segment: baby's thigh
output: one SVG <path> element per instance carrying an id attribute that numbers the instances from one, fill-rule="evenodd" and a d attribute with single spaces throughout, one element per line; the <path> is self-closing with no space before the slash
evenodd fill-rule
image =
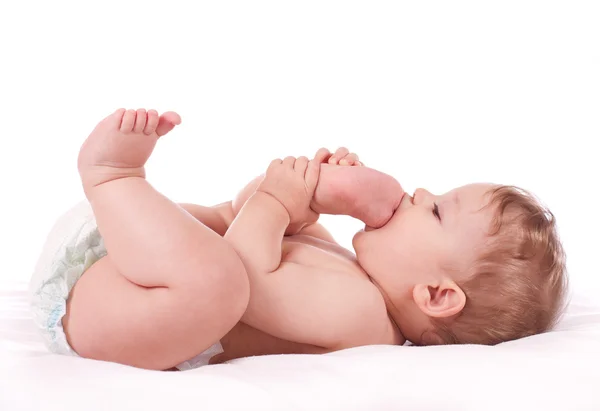
<path id="1" fill-rule="evenodd" d="M 69 344 L 78 355 L 87 358 L 124 364 L 142 368 L 161 370 L 167 369 L 192 358 L 214 344 L 237 323 L 243 312 L 223 309 L 223 304 L 211 304 L 216 297 L 210 298 L 210 289 L 176 289 L 163 287 L 147 288 L 136 285 L 120 274 L 108 255 L 94 263 L 75 284 L 67 302 L 67 312 L 62 321 Z"/>

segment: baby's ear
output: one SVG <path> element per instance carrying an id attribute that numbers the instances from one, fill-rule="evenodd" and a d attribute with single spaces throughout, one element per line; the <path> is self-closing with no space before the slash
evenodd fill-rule
<path id="1" fill-rule="evenodd" d="M 441 318 L 451 317 L 461 312 L 466 302 L 466 296 L 462 289 L 453 281 L 449 280 L 445 280 L 436 284 L 419 284 L 414 287 L 413 292 L 413 298 L 415 303 L 423 313 L 430 317 Z"/>

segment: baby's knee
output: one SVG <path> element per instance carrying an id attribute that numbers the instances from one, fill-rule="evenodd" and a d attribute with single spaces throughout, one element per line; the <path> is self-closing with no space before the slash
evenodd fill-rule
<path id="1" fill-rule="evenodd" d="M 228 254 L 224 263 L 216 270 L 215 274 L 217 277 L 217 289 L 215 294 L 219 299 L 222 312 L 228 312 L 231 316 L 236 317 L 236 323 L 246 311 L 250 296 L 250 287 L 248 275 L 244 265 L 238 255 L 233 251 Z"/>
<path id="2" fill-rule="evenodd" d="M 182 287 L 178 291 L 185 295 L 186 300 L 195 302 L 200 310 L 206 310 L 206 304 L 210 305 L 211 309 L 219 312 L 221 317 L 232 318 L 237 322 L 245 312 L 250 296 L 250 288 L 248 275 L 244 265 L 238 255 L 228 243 L 223 242 L 220 246 L 215 248 L 213 257 L 208 261 L 204 262 L 193 275 L 193 279 Z"/>

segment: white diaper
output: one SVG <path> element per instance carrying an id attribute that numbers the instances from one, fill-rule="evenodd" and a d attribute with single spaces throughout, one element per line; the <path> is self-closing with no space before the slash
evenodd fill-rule
<path id="1" fill-rule="evenodd" d="M 58 219 L 48 236 L 41 255 L 38 260 L 29 286 L 34 321 L 40 331 L 44 341 L 50 351 L 60 354 L 78 356 L 68 343 L 62 325 L 62 319 L 66 312 L 66 302 L 71 289 L 78 280 L 88 268 L 107 253 L 104 246 L 104 242 L 98 230 L 92 209 L 87 201 L 82 201 Z M 187 370 L 208 364 L 209 359 L 213 356 L 223 352 L 221 344 L 216 343 L 203 353 L 177 366 L 181 370 Z"/>

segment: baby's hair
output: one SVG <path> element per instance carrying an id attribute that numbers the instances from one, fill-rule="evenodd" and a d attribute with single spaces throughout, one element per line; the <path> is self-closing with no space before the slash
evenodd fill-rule
<path id="1" fill-rule="evenodd" d="M 566 257 L 558 234 L 554 215 L 530 193 L 518 187 L 501 185 L 490 190 L 490 200 L 486 207 L 494 207 L 495 213 L 488 241 L 465 281 L 458 284 L 466 294 L 467 300 L 462 312 L 454 318 L 445 320 L 433 319 L 435 339 L 446 344 L 479 344 L 492 345 L 548 331 L 554 327 L 564 311 L 567 291 Z"/>

